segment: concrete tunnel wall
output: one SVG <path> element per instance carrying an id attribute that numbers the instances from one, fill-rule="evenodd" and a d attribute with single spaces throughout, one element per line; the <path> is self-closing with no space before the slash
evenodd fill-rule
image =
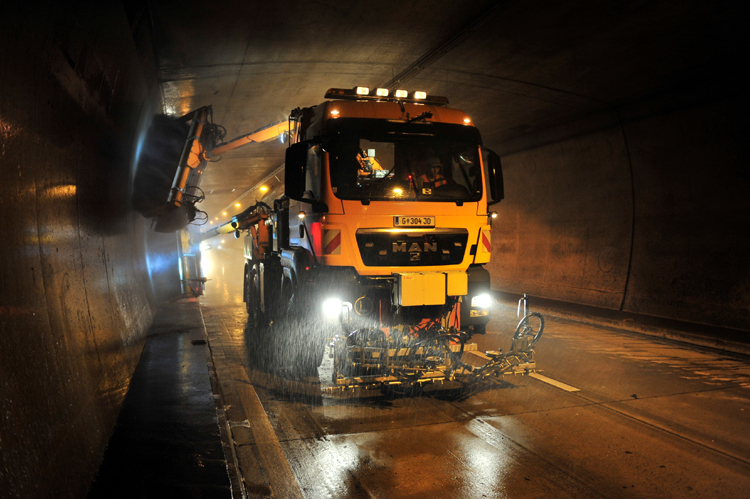
<path id="1" fill-rule="evenodd" d="M 495 208 L 500 213 L 493 225 L 493 254 L 490 266 L 494 288 L 503 291 L 671 319 L 750 331 L 750 167 L 747 152 L 747 126 L 743 122 L 744 97 L 716 94 L 707 101 L 689 102 L 671 109 L 642 112 L 631 120 L 611 119 L 610 125 L 569 137 L 560 137 L 503 156 L 507 199 Z"/>
<path id="2" fill-rule="evenodd" d="M 68 3 L 50 4 L 38 9 L 15 6 L 13 12 L 4 11 L 0 40 L 0 156 L 4 191 L 0 199 L 0 231 L 4 237 L 0 257 L 0 485 L 0 497 L 84 497 L 97 470 L 142 349 L 155 308 L 155 296 L 150 282 L 145 247 L 175 247 L 175 235 L 159 236 L 149 231 L 149 222 L 129 209 L 136 148 L 152 114 L 158 112 L 159 96 L 145 22 L 131 26 L 135 13 L 126 12 L 121 4 L 104 2 L 73 6 Z"/>

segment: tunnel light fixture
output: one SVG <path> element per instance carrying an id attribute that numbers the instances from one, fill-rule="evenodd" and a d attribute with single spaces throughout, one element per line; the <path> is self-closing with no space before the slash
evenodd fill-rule
<path id="1" fill-rule="evenodd" d="M 404 99 L 408 97 L 408 91 L 406 90 L 396 90 L 394 96 L 399 99 Z"/>
<path id="2" fill-rule="evenodd" d="M 390 94 L 389 93 L 388 89 L 384 88 L 377 88 L 376 91 L 376 95 L 380 97 L 386 97 Z"/>
<path id="3" fill-rule="evenodd" d="M 307 214 L 303 211 L 301 211 L 298 213 L 298 217 L 300 220 L 304 220 L 306 215 Z"/>
<path id="4" fill-rule="evenodd" d="M 370 91 L 369 87 L 356 87 L 356 91 L 357 95 L 365 96 L 369 95 Z"/>
<path id="5" fill-rule="evenodd" d="M 223 216 L 227 216 L 227 212 L 225 211 L 223 212 L 222 213 Z"/>
<path id="6" fill-rule="evenodd" d="M 241 207 L 241 205 L 238 201 L 236 204 L 235 202 L 235 207 L 237 207 L 237 208 Z"/>
<path id="7" fill-rule="evenodd" d="M 264 185 L 260 187 L 260 191 L 263 193 L 267 192 L 270 189 L 266 186 Z"/>

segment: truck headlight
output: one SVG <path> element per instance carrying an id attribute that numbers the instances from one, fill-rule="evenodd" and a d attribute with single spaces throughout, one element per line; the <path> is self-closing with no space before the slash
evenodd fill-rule
<path id="1" fill-rule="evenodd" d="M 471 305 L 472 308 L 478 308 L 487 309 L 491 307 L 492 301 L 490 294 L 481 294 L 473 297 L 472 296 Z"/>
<path id="2" fill-rule="evenodd" d="M 342 311 L 343 303 L 341 299 L 335 298 L 329 298 L 324 301 L 322 305 L 322 310 L 325 317 L 331 319 L 337 319 Z"/>

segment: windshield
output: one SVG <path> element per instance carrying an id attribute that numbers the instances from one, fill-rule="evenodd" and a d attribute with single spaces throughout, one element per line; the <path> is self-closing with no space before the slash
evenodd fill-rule
<path id="1" fill-rule="evenodd" d="M 460 202 L 480 200 L 482 195 L 481 171 L 478 157 L 479 139 L 476 129 L 463 126 L 429 123 L 384 122 L 384 120 L 354 119 L 342 120 L 334 123 L 339 130 L 324 147 L 329 154 L 329 159 L 333 192 L 341 199 Z"/>

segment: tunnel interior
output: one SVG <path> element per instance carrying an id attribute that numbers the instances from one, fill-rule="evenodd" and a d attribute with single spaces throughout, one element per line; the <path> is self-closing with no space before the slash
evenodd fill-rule
<path id="1" fill-rule="evenodd" d="M 213 105 L 214 118 L 233 138 L 286 118 L 292 108 L 320 104 L 328 87 L 402 85 L 449 97 L 452 106 L 466 111 L 482 134 L 484 145 L 502 156 L 506 196 L 493 223 L 491 273 L 493 291 L 514 295 L 527 294 L 552 301 L 728 329 L 744 335 L 750 331 L 750 214 L 747 112 L 749 108 L 741 67 L 747 40 L 744 7 L 738 2 L 547 2 L 405 2 L 304 4 L 287 0 L 261 6 L 247 2 L 225 2 L 211 9 L 199 2 L 132 2 L 17 5 L 3 18 L 0 108 L 0 158 L 9 191 L 0 197 L 2 233 L 7 237 L 0 260 L 0 320 L 5 347 L 0 354 L 0 488 L 13 497 L 83 497 L 93 481 L 159 304 L 179 295 L 174 234 L 154 232 L 152 222 L 136 210 L 141 187 L 135 179 L 149 128 L 156 115 L 180 116 L 202 105 Z M 201 185 L 207 196 L 201 207 L 212 222 L 225 223 L 227 208 L 259 196 L 255 189 L 282 165 L 286 144 L 272 143 L 248 147 L 211 165 Z"/>

